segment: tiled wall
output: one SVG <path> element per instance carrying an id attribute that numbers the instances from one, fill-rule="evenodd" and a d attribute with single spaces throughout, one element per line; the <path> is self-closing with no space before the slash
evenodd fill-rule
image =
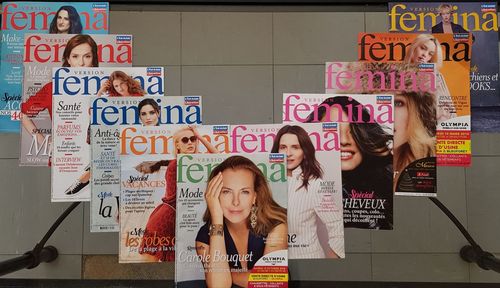
<path id="1" fill-rule="evenodd" d="M 204 119 L 206 124 L 225 123 L 262 123 L 279 122 L 281 118 L 281 100 L 283 92 L 300 92 L 321 93 L 323 89 L 323 70 L 325 61 L 355 61 L 357 52 L 356 41 L 357 33 L 362 31 L 383 32 L 387 29 L 385 8 L 365 6 L 317 8 L 276 8 L 254 9 L 252 13 L 241 7 L 223 8 L 224 12 L 217 12 L 218 7 L 143 7 L 111 6 L 111 33 L 130 33 L 134 35 L 134 62 L 136 66 L 157 65 L 166 66 L 166 90 L 169 95 L 203 95 Z M 289 261 L 293 280 L 368 281 L 399 281 L 500 282 L 500 274 L 482 270 L 461 260 L 457 253 L 466 241 L 448 219 L 426 198 L 397 198 L 395 202 L 395 231 L 374 231 L 346 230 L 346 259 L 341 261 Z M 23 253 L 32 248 L 68 204 L 50 203 L 50 169 L 18 167 L 18 136 L 1 134 L 0 139 L 0 230 L 0 261 Z M 473 134 L 473 166 L 469 168 L 439 168 L 439 197 L 467 228 L 483 248 L 500 256 L 500 164 L 500 134 Z M 174 266 L 169 263 L 141 265 L 118 265 L 116 256 L 118 244 L 117 234 L 89 233 L 89 205 L 82 205 L 71 214 L 48 242 L 59 249 L 60 257 L 53 263 L 7 275 L 14 278 L 125 279 L 173 279 Z"/>

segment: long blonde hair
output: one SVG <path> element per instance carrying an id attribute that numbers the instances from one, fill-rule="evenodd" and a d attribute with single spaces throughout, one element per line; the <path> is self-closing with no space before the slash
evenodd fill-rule
<path id="1" fill-rule="evenodd" d="M 431 34 L 421 34 L 416 37 L 408 48 L 404 59 L 404 63 L 413 63 L 412 60 L 416 50 L 419 46 L 428 41 L 430 41 L 434 43 L 436 47 L 435 53 L 431 57 L 430 63 L 435 63 L 438 70 L 442 67 L 443 63 L 442 49 L 438 40 Z"/>

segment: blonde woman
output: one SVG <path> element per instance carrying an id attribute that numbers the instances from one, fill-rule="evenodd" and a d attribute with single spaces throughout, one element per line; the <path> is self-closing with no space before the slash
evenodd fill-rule
<path id="1" fill-rule="evenodd" d="M 166 185 L 165 193 L 162 199 L 162 203 L 157 206 L 150 215 L 146 227 L 144 235 L 146 237 L 151 236 L 162 237 L 174 239 L 175 235 L 176 184 L 176 159 L 171 160 L 162 160 L 155 163 L 148 162 L 144 162 L 134 168 L 140 172 L 147 173 L 152 173 L 156 172 L 163 166 L 167 166 L 165 175 Z M 218 152 L 212 144 L 199 134 L 196 128 L 192 126 L 188 126 L 178 130 L 174 134 L 175 154 L 194 154 L 199 152 L 199 143 L 203 144 L 210 154 Z M 149 259 L 149 262 L 166 261 L 175 261 L 175 252 L 172 241 L 170 249 L 154 249 L 153 245 L 149 245 L 143 242 L 139 251 L 145 259 Z"/>
<path id="2" fill-rule="evenodd" d="M 438 71 L 442 68 L 443 62 L 443 56 L 441 47 L 439 42 L 432 34 L 419 34 L 414 40 L 408 48 L 404 61 L 406 63 L 413 63 L 417 64 L 426 63 L 435 63 L 436 75 L 436 91 L 435 93 L 437 101 L 437 121 L 440 122 L 456 117 L 456 112 L 451 95 L 443 75 Z"/>

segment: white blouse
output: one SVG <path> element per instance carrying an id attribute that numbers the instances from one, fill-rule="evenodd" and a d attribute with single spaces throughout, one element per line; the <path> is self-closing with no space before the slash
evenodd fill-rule
<path id="1" fill-rule="evenodd" d="M 307 191 L 304 187 L 299 188 L 302 184 L 302 172 L 300 166 L 292 171 L 292 176 L 288 176 L 288 215 L 289 251 L 289 259 L 318 258 L 325 258 L 325 254 L 318 237 L 325 237 L 330 248 L 341 258 L 345 257 L 342 207 L 342 203 L 333 203 L 333 194 L 327 189 L 321 189 L 321 179 L 309 179 Z M 317 219 L 325 225 L 327 231 L 327 235 L 318 235 L 317 227 Z"/>

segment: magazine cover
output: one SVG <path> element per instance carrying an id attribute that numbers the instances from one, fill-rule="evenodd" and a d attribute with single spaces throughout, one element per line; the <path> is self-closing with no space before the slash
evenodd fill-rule
<path id="1" fill-rule="evenodd" d="M 0 86 L 0 132 L 19 133 L 20 107 L 22 99 L 23 64 L 24 54 L 25 33 L 70 34 L 108 34 L 109 7 L 108 2 L 18 2 L 2 2 L 2 8 L 1 37 Z M 43 58 L 49 57 L 44 52 Z M 40 47 L 41 50 L 50 48 Z"/>
<path id="2" fill-rule="evenodd" d="M 80 34 L 76 35 L 70 34 L 26 34 L 25 43 L 24 75 L 21 111 L 21 144 L 19 162 L 21 166 L 48 166 L 51 153 L 51 147 L 52 89 L 54 81 L 51 81 L 53 67 L 64 67 L 66 72 L 72 67 L 123 66 L 131 66 L 132 46 L 131 35 L 86 35 Z M 88 88 L 97 86 L 96 80 L 99 76 L 92 77 L 79 75 L 60 79 L 65 73 L 57 73 L 54 80 L 58 81 L 54 96 L 65 95 L 73 95 L 77 93 L 88 94 Z M 121 39 L 125 37 L 130 39 L 123 44 Z M 81 78 L 78 82 L 74 80 Z"/>
<path id="3" fill-rule="evenodd" d="M 344 95 L 334 94 L 283 94 L 283 123 L 300 122 L 325 122 L 334 121 L 339 122 L 340 145 L 338 146 L 341 156 L 342 192 L 343 200 L 344 222 L 345 228 L 376 229 L 393 230 L 393 158 L 395 142 L 394 137 L 394 96 L 381 93 L 371 95 L 349 94 Z"/>
<path id="4" fill-rule="evenodd" d="M 118 222 L 120 187 L 119 135 L 120 125 L 136 125 L 153 126 L 177 123 L 196 124 L 201 124 L 201 96 L 170 96 L 166 97 L 103 97 L 94 98 L 91 102 L 91 129 L 90 133 L 91 139 L 91 181 L 90 232 L 119 232 Z M 197 101 L 192 100 L 197 97 Z"/>
<path id="5" fill-rule="evenodd" d="M 500 100 L 498 75 L 499 71 L 498 32 L 497 6 L 496 2 L 413 2 L 397 3 L 389 3 L 389 14 L 390 32 L 411 33 L 458 33 L 472 33 L 472 52 L 470 68 L 470 86 L 472 113 L 472 132 L 500 132 Z"/>
<path id="6" fill-rule="evenodd" d="M 257 152 L 282 153 L 287 156 L 288 200 L 288 231 L 289 235 L 288 244 L 289 259 L 344 258 L 345 253 L 344 244 L 340 147 L 340 134 L 338 123 L 294 123 L 296 124 L 231 125 L 232 153 L 253 153 Z"/>
<path id="7" fill-rule="evenodd" d="M 121 188 L 119 221 L 120 225 L 119 263 L 134 263 L 168 261 L 174 261 L 175 226 L 177 182 L 176 155 L 182 153 L 190 154 L 225 153 L 229 152 L 229 140 L 228 133 L 229 129 L 228 125 L 201 126 L 189 125 L 187 123 L 155 126 L 120 125 L 120 148 L 121 173 L 120 184 Z"/>
<path id="8" fill-rule="evenodd" d="M 284 154 L 253 153 L 220 155 L 212 154 L 178 154 L 177 159 L 177 205 L 175 275 L 176 287 L 288 287 L 287 232 L 287 183 L 286 158 Z"/>
<path id="9" fill-rule="evenodd" d="M 401 61 L 408 63 L 417 63 L 422 70 L 431 70 L 430 64 L 433 64 L 436 72 L 435 85 L 437 131 L 437 148 L 436 153 L 438 166 L 459 166 L 468 167 L 471 163 L 471 130 L 469 77 L 471 45 L 469 34 L 432 34 L 360 33 L 358 38 L 359 46 L 359 60 L 364 61 L 384 62 Z"/>
<path id="10" fill-rule="evenodd" d="M 395 95 L 394 100 L 394 139 L 392 148 L 394 177 L 393 183 L 395 193 L 400 195 L 435 196 L 437 192 L 435 149 L 436 149 L 436 101 L 433 93 L 436 81 L 434 69 L 421 69 L 416 64 L 369 62 L 351 62 L 346 64 L 342 62 L 332 62 L 327 64 L 326 71 L 327 90 L 347 92 L 350 85 L 354 93 L 389 93 Z M 350 71 L 337 74 L 333 74 L 334 67 Z M 338 78 L 339 75 L 356 75 L 355 79 L 348 77 L 346 79 Z"/>
<path id="11" fill-rule="evenodd" d="M 90 201 L 90 196 L 88 185 L 90 179 L 89 116 L 90 111 L 76 115 L 70 120 L 63 121 L 66 107 L 71 109 L 71 103 L 80 103 L 84 106 L 89 106 L 89 97 L 78 94 L 74 95 L 60 94 L 62 95 L 52 95 L 52 82 L 50 82 L 34 95 L 22 103 L 23 125 L 25 131 L 37 131 L 39 123 L 52 123 L 52 135 L 48 137 L 47 145 L 52 148 L 52 154 L 49 158 L 49 165 L 52 171 L 52 201 L 56 202 L 77 201 Z M 87 67 L 97 67 L 99 63 L 121 66 L 131 65 L 132 45 L 131 35 L 70 35 L 66 47 L 75 47 L 67 51 L 71 50 L 68 62 L 79 61 Z M 67 145 L 77 145 L 78 149 L 72 149 L 72 155 L 77 156 L 79 160 L 84 161 L 83 167 L 75 168 L 69 171 L 55 158 L 66 156 Z M 85 139 L 79 134 L 77 139 L 65 134 L 66 130 L 60 127 L 68 124 L 86 126 Z M 49 117 L 41 121 L 37 121 L 38 116 L 43 110 L 48 110 Z M 56 35 L 45 34 L 40 36 L 47 37 L 61 37 Z M 84 85 L 69 81 L 68 85 Z M 127 39 L 123 45 L 120 39 Z M 72 41 L 83 44 L 73 45 Z M 57 150 L 57 146 L 63 150 Z M 75 59 L 70 58 L 75 55 Z"/>

